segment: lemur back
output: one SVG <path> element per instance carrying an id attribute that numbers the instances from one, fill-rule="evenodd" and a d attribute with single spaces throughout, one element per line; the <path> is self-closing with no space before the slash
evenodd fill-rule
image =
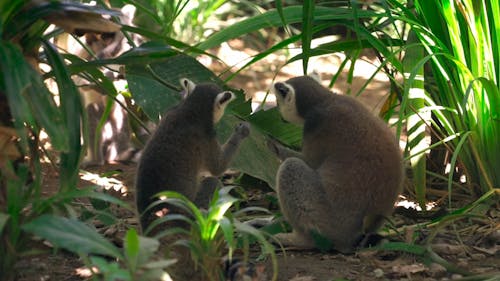
<path id="1" fill-rule="evenodd" d="M 186 79 L 181 81 L 187 95 L 181 103 L 166 113 L 156 131 L 148 142 L 143 152 L 138 166 L 136 180 L 136 200 L 138 212 L 141 217 L 141 225 L 144 231 L 153 218 L 153 214 L 158 208 L 145 212 L 146 208 L 154 201 L 153 196 L 159 192 L 166 190 L 179 192 L 192 201 L 196 201 L 202 181 L 203 174 L 218 176 L 224 172 L 238 148 L 240 143 L 249 133 L 249 125 L 245 123 L 239 124 L 230 138 L 222 147 L 217 141 L 214 126 L 222 116 L 225 108 L 234 98 L 234 94 L 228 91 L 224 91 L 214 84 L 201 84 L 197 85 Z"/>
<path id="2" fill-rule="evenodd" d="M 403 177 L 402 159 L 398 144 L 394 136 L 385 123 L 371 113 L 360 103 L 351 97 L 333 94 L 310 77 L 305 76 L 293 78 L 283 83 L 275 83 L 274 89 L 280 111 L 285 120 L 303 125 L 303 144 L 301 153 L 293 152 L 275 143 L 270 146 L 283 161 L 277 174 L 277 192 L 283 213 L 294 229 L 292 234 L 282 234 L 277 237 L 285 244 L 314 248 L 313 233 L 317 233 L 333 242 L 333 247 L 340 251 L 349 252 L 353 250 L 363 235 L 374 231 L 380 226 L 383 217 L 389 215 L 392 211 L 394 203 L 401 189 Z"/>

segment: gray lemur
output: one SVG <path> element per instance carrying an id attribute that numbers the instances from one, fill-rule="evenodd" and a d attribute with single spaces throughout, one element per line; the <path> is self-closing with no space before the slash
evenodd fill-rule
<path id="1" fill-rule="evenodd" d="M 240 123 L 225 144 L 221 146 L 217 140 L 214 126 L 221 118 L 227 105 L 236 97 L 229 91 L 224 91 L 214 84 L 208 83 L 197 85 L 187 79 L 182 79 L 181 83 L 184 89 L 184 100 L 178 105 L 168 111 L 160 123 L 156 131 L 146 145 L 144 149 L 138 166 L 136 178 L 136 202 L 138 211 L 141 216 L 141 226 L 144 231 L 153 218 L 153 213 L 161 208 L 154 209 L 144 212 L 154 200 L 153 196 L 159 192 L 167 190 L 179 192 L 192 201 L 200 202 L 204 199 L 208 203 L 208 198 L 196 198 L 207 193 L 199 188 L 209 185 L 214 188 L 218 181 L 214 177 L 203 178 L 203 174 L 208 172 L 211 176 L 219 176 L 225 171 L 243 139 L 249 135 L 250 127 L 248 123 Z"/>
<path id="2" fill-rule="evenodd" d="M 280 113 L 285 120 L 303 126 L 303 143 L 301 153 L 286 148 L 275 142 L 270 142 L 269 146 L 283 162 L 277 173 L 277 194 L 283 215 L 293 228 L 293 233 L 278 234 L 276 238 L 284 245 L 306 248 L 315 248 L 315 234 L 332 242 L 334 249 L 343 252 L 352 252 L 366 235 L 374 232 L 382 224 L 384 216 L 390 215 L 395 201 L 402 188 L 403 174 L 402 156 L 396 139 L 386 124 L 367 110 L 363 105 L 352 97 L 333 94 L 309 76 L 301 76 L 273 84 L 272 90 L 276 96 Z"/>

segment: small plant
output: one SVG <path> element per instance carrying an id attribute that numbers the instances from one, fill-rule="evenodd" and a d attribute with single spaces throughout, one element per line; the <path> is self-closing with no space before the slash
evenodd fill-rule
<path id="1" fill-rule="evenodd" d="M 158 196 L 163 196 L 167 199 L 153 203 L 151 207 L 161 203 L 169 203 L 184 210 L 187 214 L 168 214 L 154 221 L 146 231 L 149 232 L 162 223 L 176 221 L 181 221 L 188 224 L 188 228 L 174 227 L 161 231 L 157 234 L 156 238 L 168 238 L 181 233 L 182 237 L 175 236 L 173 245 L 186 247 L 189 251 L 195 270 L 200 270 L 204 280 L 224 280 L 224 262 L 226 255 L 230 262 L 233 258 L 233 254 L 237 249 L 241 249 L 245 255 L 244 260 L 248 259 L 249 240 L 257 241 L 260 245 L 263 255 L 270 255 L 273 263 L 273 274 L 272 281 L 277 279 L 277 265 L 273 246 L 265 239 L 265 234 L 252 226 L 241 221 L 237 218 L 250 212 L 261 211 L 268 211 L 262 208 L 250 207 L 231 213 L 229 209 L 239 201 L 228 193 L 234 187 L 224 187 L 215 192 L 207 210 L 202 210 L 180 193 L 168 191 L 159 193 Z"/>
<path id="2" fill-rule="evenodd" d="M 92 228 L 80 221 L 52 215 L 44 215 L 37 218 L 24 226 L 23 229 L 47 240 L 57 247 L 63 248 L 77 254 L 85 261 L 86 265 L 99 280 L 111 281 L 116 280 L 170 280 L 169 274 L 163 270 L 175 262 L 175 260 L 152 260 L 153 256 L 159 248 L 159 244 L 158 240 L 151 238 L 139 236 L 135 229 L 129 229 L 125 236 L 123 249 L 119 248 L 107 240 L 93 228 Z M 103 256 L 112 258 L 113 259 L 105 258 Z"/>
<path id="3" fill-rule="evenodd" d="M 6 202 L 6 204 L 0 206 L 0 248 L 5 250 L 0 257 L 0 269 L 3 275 L 1 280 L 14 280 L 16 272 L 12 269 L 20 256 L 34 255 L 30 242 L 31 236 L 26 230 L 35 233 L 42 231 L 52 224 L 57 224 L 61 218 L 55 216 L 43 215 L 49 213 L 70 214 L 78 213 L 71 204 L 75 199 L 82 198 L 86 198 L 98 200 L 103 202 L 116 204 L 125 209 L 130 209 L 130 207 L 122 201 L 111 196 L 97 191 L 93 187 L 61 193 L 48 197 L 41 197 L 37 191 L 40 190 L 40 183 L 32 180 L 27 165 L 20 163 L 15 169 L 9 164 L 5 169 L 15 176 L 11 177 L 0 174 L 0 180 L 5 189 L 0 189 L 0 202 Z M 54 221 L 49 221 L 51 217 Z M 63 227 L 60 231 L 65 231 Z M 71 232 L 71 227 L 67 229 Z M 83 239 L 84 232 L 81 233 Z"/>
<path id="4" fill-rule="evenodd" d="M 48 40 L 58 32 L 46 33 L 51 21 L 69 31 L 78 29 L 78 21 L 72 21 L 71 25 L 60 16 L 70 10 L 87 16 L 83 21 L 87 27 L 91 21 L 101 21 L 101 29 L 105 26 L 118 30 L 119 26 L 112 22 L 101 17 L 102 14 L 116 14 L 104 9 L 93 9 L 78 3 L 61 3 L 57 1 L 36 3 L 32 1 L 14 0 L 0 3 L 0 179 L 0 247 L 3 252 L 0 256 L 1 280 L 11 280 L 15 278 L 14 266 L 20 256 L 26 255 L 30 250 L 26 243 L 30 238 L 22 227 L 42 214 L 51 213 L 65 213 L 73 211 L 70 202 L 77 197 L 86 197 L 95 192 L 87 190 L 76 190 L 79 163 L 82 151 L 81 134 L 82 107 L 78 90 L 71 77 L 67 64 L 59 52 Z M 58 166 L 59 182 L 59 193 L 51 197 L 42 196 L 42 177 L 41 150 L 39 144 L 39 135 L 42 130 L 48 135 L 52 150 L 58 153 Z M 53 78 L 57 83 L 59 102 L 55 102 L 53 94 L 44 82 L 48 78 Z M 38 67 L 41 61 L 51 69 L 45 73 Z"/>

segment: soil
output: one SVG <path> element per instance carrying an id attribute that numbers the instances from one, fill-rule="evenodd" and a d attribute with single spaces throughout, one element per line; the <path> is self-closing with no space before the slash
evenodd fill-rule
<path id="1" fill-rule="evenodd" d="M 278 280 L 308 281 L 313 280 L 458 280 L 466 276 L 460 270 L 473 274 L 476 278 L 462 280 L 500 280 L 500 209 L 498 205 L 489 209 L 483 216 L 473 220 L 459 221 L 448 227 L 438 229 L 432 244 L 433 251 L 457 269 L 446 269 L 428 256 L 421 256 L 399 251 L 364 249 L 352 254 L 342 254 L 334 252 L 308 251 L 292 249 L 285 249 L 285 253 L 277 248 L 278 268 Z M 17 281 L 64 280 L 73 281 L 90 279 L 79 257 L 63 250 L 55 250 L 45 246 L 45 254 L 23 259 L 16 266 L 19 274 Z M 114 174 L 112 178 L 100 178 L 100 184 L 104 186 L 103 192 L 111 194 L 133 205 L 133 194 L 132 189 L 135 170 L 135 164 L 108 164 L 89 169 L 96 179 L 103 174 Z M 401 235 L 393 235 L 388 238 L 393 241 L 411 241 L 411 237 L 417 237 L 418 242 L 432 234 L 429 229 L 418 229 L 418 220 L 411 219 L 396 213 L 391 219 L 400 231 Z M 94 226 L 109 239 L 119 245 L 127 227 L 138 227 L 134 213 L 117 209 L 112 212 L 126 224 L 113 230 L 98 224 Z M 45 192 L 52 191 L 57 184 L 57 173 L 48 165 L 44 165 L 46 178 L 45 183 Z M 249 198 L 255 198 L 259 201 L 249 201 L 250 205 L 262 205 L 263 195 L 274 193 L 270 190 L 251 189 Z M 269 261 L 257 262 L 266 265 L 267 276 L 272 276 L 272 267 Z M 96 183 L 81 179 L 80 186 L 88 186 Z M 258 255 L 259 248 L 255 246 L 254 255 Z"/>
<path id="2" fill-rule="evenodd" d="M 366 249 L 347 255 L 333 252 L 307 251 L 286 249 L 286 254 L 277 249 L 278 265 L 278 280 L 288 281 L 331 280 L 459 280 L 465 276 L 465 271 L 475 276 L 473 280 L 500 280 L 500 207 L 497 203 L 492 205 L 479 216 L 457 220 L 444 226 L 420 228 L 418 223 L 429 222 L 429 219 L 417 219 L 397 214 L 392 217 L 394 231 L 387 238 L 392 241 L 407 242 L 414 241 L 418 244 L 433 235 L 432 244 L 432 250 L 452 266 L 449 267 L 437 258 L 432 259 L 429 255 L 419 255 L 397 250 L 384 250 Z M 55 250 L 46 246 L 44 254 L 22 259 L 16 266 L 19 273 L 18 280 L 23 281 L 48 280 L 59 281 L 89 280 L 82 262 L 77 256 L 63 250 Z M 114 163 L 88 169 L 89 173 L 79 182 L 82 187 L 97 183 L 103 187 L 103 191 L 111 194 L 133 204 L 133 184 L 135 173 L 135 164 Z M 269 64 L 264 61 L 251 70 L 243 72 L 229 83 L 236 87 L 247 89 L 248 96 L 261 97 L 274 78 L 264 74 L 271 71 Z M 387 79 L 377 76 L 360 97 L 364 103 L 375 111 L 380 108 L 389 90 Z M 110 229 L 96 223 L 96 228 L 119 245 L 127 227 L 137 227 L 137 222 L 134 213 L 121 210 L 114 210 L 115 215 L 121 219 L 125 227 Z M 343 93 L 357 93 L 370 73 L 370 64 L 364 64 L 357 68 L 356 79 L 352 84 L 343 79 L 336 83 L 336 91 Z M 44 166 L 44 191 L 47 196 L 56 192 L 58 175 L 51 165 Z M 260 205 L 269 203 L 262 201 L 266 194 L 273 194 L 272 189 L 248 189 L 249 198 L 257 198 L 251 204 Z M 323 77 L 326 85 L 336 70 L 330 68 L 335 62 L 318 60 L 314 62 L 316 69 L 330 69 Z M 282 80 L 288 77 L 302 74 L 300 66 L 293 64 L 281 69 L 282 74 L 275 79 Z M 429 194 L 438 204 L 448 197 L 440 188 L 430 189 Z M 455 206 L 463 206 L 474 200 L 472 196 L 465 194 L 459 194 L 460 202 L 454 202 Z M 270 277 L 272 268 L 268 260 L 263 262 Z M 405 193 L 406 199 L 414 198 L 408 189 Z M 113 175 L 99 180 L 99 175 Z M 254 252 L 258 254 L 259 248 L 255 247 Z M 234 47 L 233 51 L 238 53 L 238 48 Z M 333 60 L 329 57 L 323 60 Z"/>

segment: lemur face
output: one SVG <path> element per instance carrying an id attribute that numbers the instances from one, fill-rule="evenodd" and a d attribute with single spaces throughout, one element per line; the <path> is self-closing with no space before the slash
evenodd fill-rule
<path id="1" fill-rule="evenodd" d="M 231 92 L 229 91 L 225 91 L 218 94 L 215 99 L 214 104 L 213 112 L 214 116 L 214 124 L 218 122 L 222 117 L 224 113 L 226 107 L 231 101 L 235 99 L 235 95 Z"/>
<path id="2" fill-rule="evenodd" d="M 218 122 L 222 117 L 228 104 L 235 99 L 235 95 L 229 91 L 222 91 L 216 95 L 214 100 L 213 107 L 213 120 L 214 124 Z M 184 99 L 194 91 L 197 85 L 193 82 L 187 78 L 183 78 L 179 81 L 183 89 L 181 95 Z"/>
<path id="3" fill-rule="evenodd" d="M 304 119 L 298 114 L 296 103 L 296 93 L 292 85 L 288 84 L 284 82 L 276 82 L 273 86 L 271 90 L 276 97 L 277 102 L 279 110 L 283 118 L 290 123 L 299 124 L 299 125 L 304 123 Z"/>

